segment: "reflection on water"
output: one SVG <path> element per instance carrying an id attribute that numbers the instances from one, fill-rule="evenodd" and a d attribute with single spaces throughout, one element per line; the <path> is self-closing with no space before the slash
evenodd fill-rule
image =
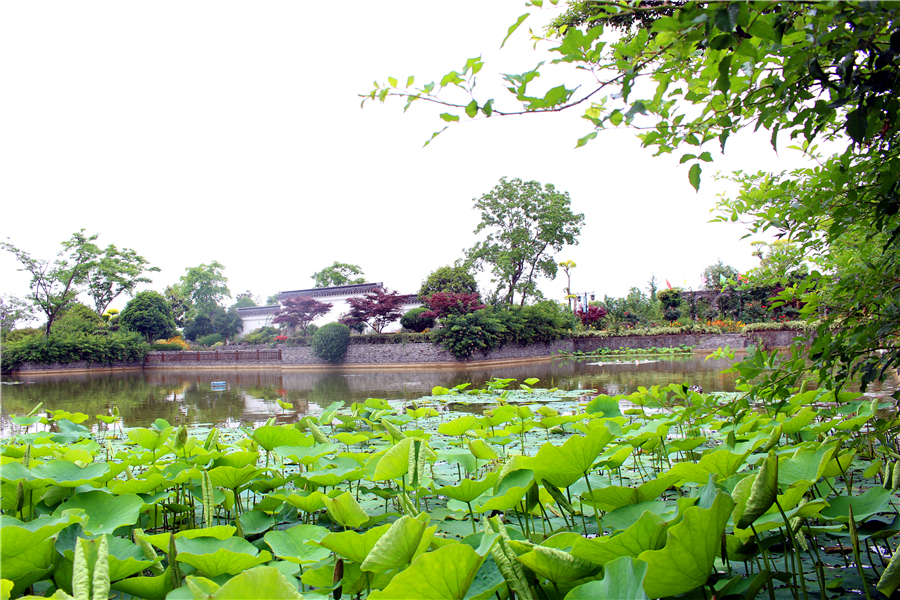
<path id="1" fill-rule="evenodd" d="M 429 393 L 436 386 L 450 387 L 469 382 L 473 388 L 484 387 L 484 382 L 494 377 L 524 379 L 535 376 L 541 380 L 537 387 L 592 390 L 611 395 L 628 394 L 639 388 L 674 383 L 700 384 L 705 391 L 733 391 L 735 375 L 720 373 L 728 365 L 724 361 L 704 360 L 705 356 L 668 357 L 648 364 L 589 365 L 587 360 L 562 359 L 512 365 L 450 369 L 287 371 L 276 369 L 242 370 L 158 370 L 79 374 L 15 375 L 3 378 L 0 426 L 3 436 L 11 433 L 10 414 L 25 415 L 43 401 L 42 410 L 63 410 L 85 413 L 91 417 L 89 423 L 96 423 L 95 414 L 108 414 L 117 405 L 127 427 L 146 426 L 161 417 L 171 423 L 212 424 L 218 427 L 232 427 L 244 423 L 261 423 L 274 415 L 279 422 L 291 422 L 310 411 L 315 412 L 335 401 L 360 402 L 373 397 L 391 400 L 413 400 Z M 229 387 L 224 391 L 211 391 L 211 381 L 226 381 Z M 292 403 L 293 411 L 286 413 L 275 403 L 276 398 Z"/>

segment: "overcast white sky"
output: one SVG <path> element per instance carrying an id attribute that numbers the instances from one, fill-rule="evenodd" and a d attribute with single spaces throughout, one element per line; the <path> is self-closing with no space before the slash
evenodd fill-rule
<path id="1" fill-rule="evenodd" d="M 728 156 L 706 169 L 700 193 L 695 193 L 676 157 L 652 158 L 630 132 L 607 132 L 577 151 L 574 142 L 590 130 L 577 114 L 488 119 L 451 128 L 425 149 L 423 144 L 440 125 L 438 110 L 421 103 L 403 115 L 400 102 L 361 107 L 357 94 L 369 92 L 374 80 L 413 75 L 421 82 L 433 80 L 480 53 L 487 62 L 478 86 L 489 89 L 496 72 L 526 72 L 544 57 L 534 52 L 524 25 L 498 54 L 499 44 L 518 15 L 526 11 L 522 1 L 366 2 L 7 2 L 0 5 L 0 185 L 2 204 L 0 236 L 40 257 L 52 258 L 62 241 L 81 228 L 100 235 L 99 244 L 131 248 L 162 269 L 148 288 L 160 290 L 178 280 L 186 268 L 215 260 L 225 265 L 232 293 L 249 290 L 263 298 L 277 291 L 312 287 L 311 274 L 336 260 L 360 265 L 369 279 L 405 293 L 414 293 L 431 270 L 453 262 L 475 241 L 472 232 L 479 218 L 471 202 L 506 176 L 551 183 L 570 193 L 574 210 L 586 214 L 580 244 L 560 252 L 558 260 L 574 259 L 573 290 L 623 296 L 631 286 L 645 287 L 652 274 L 675 285 L 700 286 L 700 272 L 719 258 L 743 271 L 758 264 L 740 225 L 708 224 L 717 191 L 711 176 L 715 168 L 784 168 L 769 148 L 767 134 L 729 142 Z M 8 252 L 0 256 L 2 292 L 25 296 L 29 281 Z M 540 286 L 547 296 L 563 299 L 564 274 Z"/>

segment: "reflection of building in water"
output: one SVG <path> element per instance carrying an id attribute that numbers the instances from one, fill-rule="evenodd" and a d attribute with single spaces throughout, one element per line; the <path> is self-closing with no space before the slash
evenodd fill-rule
<path id="1" fill-rule="evenodd" d="M 349 299 L 354 298 L 359 298 L 378 289 L 385 289 L 382 282 L 351 285 L 337 286 L 280 292 L 278 296 L 279 304 L 270 306 L 241 308 L 237 309 L 243 321 L 242 336 L 256 329 L 270 325 L 285 298 L 302 296 L 309 297 L 326 304 L 332 304 L 331 310 L 326 314 L 316 319 L 312 323 L 319 326 L 336 321 L 350 310 Z M 402 295 L 402 311 L 405 312 L 422 305 L 416 294 Z M 401 327 L 398 320 L 386 327 L 384 332 L 398 331 Z"/>

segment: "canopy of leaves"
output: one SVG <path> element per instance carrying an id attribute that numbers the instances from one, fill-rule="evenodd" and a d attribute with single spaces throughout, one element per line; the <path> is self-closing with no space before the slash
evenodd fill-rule
<path id="1" fill-rule="evenodd" d="M 309 296 L 292 296 L 282 300 L 282 306 L 277 312 L 272 322 L 275 324 L 285 324 L 304 332 L 310 323 L 318 317 L 327 314 L 334 305 L 330 303 L 323 303 Z"/>
<path id="2" fill-rule="evenodd" d="M 440 292 L 432 295 L 425 300 L 430 310 L 427 314 L 433 318 L 443 318 L 449 315 L 458 315 L 467 314 L 486 307 L 481 302 L 477 293 L 448 293 Z"/>
<path id="3" fill-rule="evenodd" d="M 456 266 L 443 266 L 430 273 L 423 283 L 419 291 L 419 297 L 423 302 L 429 297 L 437 293 L 478 294 L 477 282 L 469 269 L 461 265 Z"/>
<path id="4" fill-rule="evenodd" d="M 223 271 L 225 267 L 216 261 L 212 261 L 209 265 L 204 264 L 186 269 L 186 274 L 181 277 L 179 285 L 182 294 L 190 304 L 190 311 L 194 314 L 202 314 L 210 311 L 212 306 L 231 296 L 231 293 L 227 286 L 227 279 L 224 275 Z"/>
<path id="5" fill-rule="evenodd" d="M 169 306 L 164 297 L 155 291 L 146 291 L 138 294 L 129 302 L 120 314 L 119 321 L 123 328 L 143 334 L 150 342 L 154 339 L 166 338 L 174 335 L 176 328 Z"/>
<path id="6" fill-rule="evenodd" d="M 362 276 L 363 272 L 360 266 L 352 264 L 343 263 L 336 261 L 332 265 L 314 273 L 311 277 L 315 282 L 315 288 L 360 284 L 367 282 L 365 277 L 354 277 L 357 276 Z"/>
<path id="7" fill-rule="evenodd" d="M 23 300 L 15 296 L 4 294 L 0 298 L 0 332 L 4 335 L 15 328 L 18 322 L 29 322 L 32 318 L 33 312 L 31 306 Z"/>
<path id="8" fill-rule="evenodd" d="M 716 263 L 706 267 L 702 273 L 702 277 L 704 282 L 704 287 L 708 290 L 720 290 L 726 286 L 738 282 L 739 272 L 735 268 L 728 265 L 724 265 L 719 258 Z"/>
<path id="9" fill-rule="evenodd" d="M 389 324 L 399 319 L 403 315 L 402 304 L 402 297 L 397 291 L 389 292 L 379 288 L 361 297 L 350 297 L 347 302 L 351 307 L 346 316 L 342 317 L 339 322 L 351 327 L 361 324 L 367 324 L 379 334 Z"/>
<path id="10" fill-rule="evenodd" d="M 536 279 L 540 276 L 555 277 L 558 267 L 553 255 L 567 245 L 575 245 L 584 219 L 584 215 L 571 212 L 571 202 L 567 192 L 557 192 L 552 183 L 545 186 L 535 181 L 525 182 L 517 178 L 510 180 L 504 177 L 493 190 L 474 200 L 476 209 L 481 212 L 481 219 L 475 230 L 476 235 L 485 231 L 486 237 L 466 252 L 467 262 L 481 269 L 486 266 L 490 268 L 496 288 L 492 296 L 504 304 L 512 305 L 517 293 L 523 306 L 527 297 L 537 295 Z"/>

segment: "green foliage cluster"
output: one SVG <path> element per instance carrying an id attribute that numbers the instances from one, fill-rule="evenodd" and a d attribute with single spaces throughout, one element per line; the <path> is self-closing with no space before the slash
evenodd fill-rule
<path id="1" fill-rule="evenodd" d="M 576 317 L 562 305 L 551 301 L 544 301 L 533 305 L 515 306 L 505 308 L 489 307 L 466 314 L 450 315 L 442 319 L 442 328 L 432 331 L 432 339 L 458 358 L 463 359 L 471 358 L 476 351 L 488 351 L 510 343 L 530 344 L 555 341 L 570 335 L 576 326 Z"/>
<path id="2" fill-rule="evenodd" d="M 697 333 L 718 334 L 722 333 L 722 329 L 716 326 L 697 322 L 688 321 L 686 324 L 677 326 L 639 327 L 638 328 L 622 329 L 615 331 L 604 330 L 594 331 L 580 331 L 575 333 L 573 337 L 619 337 L 663 335 Z"/>
<path id="3" fill-rule="evenodd" d="M 431 312 L 425 307 L 418 307 L 412 309 L 404 314 L 400 320 L 401 325 L 406 329 L 413 332 L 420 333 L 435 326 L 435 318 L 428 316 L 422 317 L 423 313 Z"/>
<path id="4" fill-rule="evenodd" d="M 196 342 L 200 345 L 209 347 L 213 345 L 225 341 L 222 335 L 217 333 L 213 333 L 197 338 Z"/>
<path id="5" fill-rule="evenodd" d="M 350 343 L 350 328 L 344 324 L 338 323 L 328 323 L 316 331 L 312 339 L 311 346 L 313 354 L 317 357 L 331 363 L 337 363 L 342 362 Z"/>
<path id="6" fill-rule="evenodd" d="M 164 296 L 154 291 L 146 291 L 138 294 L 129 302 L 119 316 L 119 322 L 123 328 L 137 332 L 145 336 L 148 342 L 156 339 L 167 338 L 176 333 L 175 321 L 168 303 Z"/>
<path id="7" fill-rule="evenodd" d="M 436 293 L 478 293 L 478 288 L 476 280 L 468 268 L 462 265 L 455 266 L 443 266 L 430 273 L 423 283 L 418 294 L 420 300 L 424 302 L 429 297 Z"/>
<path id="8" fill-rule="evenodd" d="M 266 344 L 274 343 L 274 339 L 278 334 L 278 330 L 272 326 L 265 326 L 254 330 L 253 330 L 241 338 L 241 342 L 253 345 Z"/>
<path id="9" fill-rule="evenodd" d="M 85 361 L 91 364 L 107 364 L 118 361 L 129 362 L 142 362 L 151 346 L 138 334 L 131 332 L 117 332 L 106 336 L 89 335 L 81 333 L 51 335 L 50 337 L 29 336 L 19 341 L 5 344 L 2 355 L 2 370 L 5 372 L 14 370 L 24 363 L 48 364 L 57 363 L 71 363 Z"/>
<path id="10" fill-rule="evenodd" d="M 420 343 L 431 342 L 434 331 L 422 333 L 402 332 L 386 334 L 368 333 L 364 335 L 353 335 L 350 340 L 350 345 L 376 345 L 397 344 Z"/>
<path id="11" fill-rule="evenodd" d="M 184 347 L 179 344 L 171 343 L 154 343 L 150 344 L 150 351 L 184 351 Z"/>
<path id="12" fill-rule="evenodd" d="M 98 330 L 105 330 L 106 325 L 103 319 L 89 307 L 80 303 L 75 303 L 66 309 L 64 313 L 53 322 L 51 329 L 51 335 L 56 334 L 90 334 L 94 333 Z"/>
<path id="13" fill-rule="evenodd" d="M 750 323 L 742 327 L 741 333 L 749 333 L 757 331 L 772 331 L 785 330 L 808 331 L 815 331 L 818 326 L 818 322 L 798 321 L 781 321 L 777 322 L 764 322 Z"/>

